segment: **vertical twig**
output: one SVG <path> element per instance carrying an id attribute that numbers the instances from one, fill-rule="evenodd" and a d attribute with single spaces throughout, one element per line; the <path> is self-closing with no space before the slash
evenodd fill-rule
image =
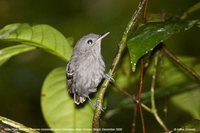
<path id="1" fill-rule="evenodd" d="M 131 19 L 128 23 L 126 28 L 124 32 L 121 40 L 119 44 L 119 48 L 117 54 L 114 59 L 112 65 L 112 69 L 110 69 L 109 74 L 112 75 L 113 75 L 113 74 L 116 69 L 116 68 L 118 65 L 123 52 L 126 46 L 126 42 L 127 40 L 128 34 L 131 28 L 136 25 L 138 19 L 147 0 L 142 0 L 139 4 L 136 11 L 134 13 Z M 99 91 L 97 98 L 97 102 L 99 103 L 99 107 L 102 108 L 103 101 L 104 95 L 109 83 L 109 80 L 105 80 L 102 85 Z M 97 108 L 94 115 L 93 120 L 93 128 L 99 128 L 100 126 L 100 121 L 99 123 L 101 112 L 102 111 L 98 108 Z M 93 130 L 94 133 L 98 133 L 100 131 L 95 130 L 95 131 Z"/>
<path id="2" fill-rule="evenodd" d="M 144 77 L 144 75 L 146 68 L 144 64 L 144 60 L 142 58 L 141 60 L 141 66 L 140 70 L 141 68 L 139 83 L 138 89 L 138 93 L 136 95 L 136 99 L 135 101 L 136 103 L 133 110 L 134 110 L 134 116 L 132 126 L 132 133 L 135 133 L 136 129 L 136 125 L 137 117 L 138 109 L 139 107 L 140 118 L 141 116 L 142 127 L 143 133 L 147 132 L 145 130 L 145 125 L 143 112 L 141 106 L 141 101 L 140 103 L 141 97 L 142 89 Z M 146 22 L 147 12 L 147 8 L 148 0 L 146 0 L 144 4 L 143 14 L 142 19 L 144 23 Z"/>
<path id="3" fill-rule="evenodd" d="M 137 118 L 137 114 L 138 110 L 137 112 L 138 108 L 138 105 L 137 100 L 133 107 L 134 112 L 134 116 L 132 126 L 132 133 L 135 133 L 136 131 L 136 124 Z"/>
<path id="4" fill-rule="evenodd" d="M 145 23 L 147 19 L 147 10 L 148 4 L 148 0 L 147 0 L 144 6 L 143 19 Z"/>
<path id="5" fill-rule="evenodd" d="M 164 45 L 162 46 L 164 51 L 167 55 L 169 57 L 177 64 L 183 69 L 186 71 L 198 81 L 200 82 L 200 75 L 195 72 L 194 70 L 189 67 L 176 57 L 176 55 L 169 50 L 169 49 Z"/>
<path id="6" fill-rule="evenodd" d="M 143 133 L 146 133 L 145 124 L 143 112 L 141 107 L 141 103 L 140 102 L 139 107 L 140 114 L 142 125 L 142 129 Z"/>
<path id="7" fill-rule="evenodd" d="M 169 131 L 162 120 L 157 113 L 157 111 L 155 103 L 155 98 L 154 93 L 155 95 L 154 89 L 155 91 L 156 78 L 157 74 L 158 62 L 160 51 L 156 51 L 155 59 L 155 63 L 154 65 L 152 77 L 151 90 L 151 104 L 152 108 L 151 106 L 152 110 L 151 108 L 153 114 L 155 118 L 158 122 L 163 128 L 165 131 Z"/>
<path id="8" fill-rule="evenodd" d="M 138 89 L 138 91 L 136 95 L 135 100 L 136 102 L 134 107 L 133 105 L 134 109 L 134 116 L 132 126 L 132 133 L 135 133 L 136 129 L 136 125 L 137 117 L 138 108 L 140 108 L 141 107 L 140 102 L 142 90 L 143 83 L 144 77 L 144 62 L 142 58 L 141 60 L 140 75 Z M 145 120 L 143 120 L 141 121 L 143 122 Z M 143 119 L 143 118 L 142 116 L 141 119 Z M 141 123 L 143 124 L 145 123 Z"/>

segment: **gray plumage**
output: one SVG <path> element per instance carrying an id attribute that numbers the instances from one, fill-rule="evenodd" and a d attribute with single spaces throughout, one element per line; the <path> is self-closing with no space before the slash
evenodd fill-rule
<path id="1" fill-rule="evenodd" d="M 70 60 L 68 64 L 67 65 L 66 71 L 67 75 L 67 82 L 68 88 L 70 93 L 74 95 L 74 102 L 77 104 L 83 103 L 86 99 L 87 98 L 89 98 L 89 94 L 97 91 L 97 87 L 101 81 L 105 76 L 105 66 L 101 53 L 101 40 L 106 36 L 110 33 L 109 32 L 101 36 L 96 34 L 89 34 L 85 36 L 84 36 L 77 42 Z"/>

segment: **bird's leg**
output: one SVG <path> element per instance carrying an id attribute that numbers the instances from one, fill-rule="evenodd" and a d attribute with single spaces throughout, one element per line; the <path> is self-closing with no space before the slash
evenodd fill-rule
<path id="1" fill-rule="evenodd" d="M 109 80 L 110 81 L 114 82 L 115 81 L 113 77 L 111 76 L 113 75 L 108 74 L 104 74 L 104 78 Z"/>
<path id="2" fill-rule="evenodd" d="M 99 103 L 97 101 L 95 102 L 92 101 L 88 95 L 87 97 L 92 105 L 97 108 L 101 110 L 103 112 L 104 112 L 105 108 L 100 107 Z"/>

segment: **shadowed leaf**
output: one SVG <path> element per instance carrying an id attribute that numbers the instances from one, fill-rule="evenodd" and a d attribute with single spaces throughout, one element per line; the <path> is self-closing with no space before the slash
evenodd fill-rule
<path id="1" fill-rule="evenodd" d="M 0 50 L 0 66 L 6 62 L 7 60 L 16 55 L 26 52 L 36 49 L 36 47 L 27 45 L 20 44 L 22 45 L 11 46 Z"/>
<path id="2" fill-rule="evenodd" d="M 146 54 L 151 51 L 160 43 L 164 41 L 174 34 L 177 33 L 187 30 L 193 26 L 199 21 L 196 20 L 192 20 L 194 21 L 175 22 L 158 22 L 145 24 L 144 26 L 141 26 L 132 39 L 129 40 L 128 43 L 127 43 L 131 59 L 132 69 L 134 72 L 135 70 L 136 64 L 139 59 Z"/>

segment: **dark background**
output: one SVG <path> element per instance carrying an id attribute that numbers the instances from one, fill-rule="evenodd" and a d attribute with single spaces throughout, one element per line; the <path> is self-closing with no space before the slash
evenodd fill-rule
<path id="1" fill-rule="evenodd" d="M 121 38 L 122 33 L 133 12 L 136 8 L 138 1 L 130 0 L 53 0 L 0 0 L 0 28 L 11 23 L 17 23 L 44 24 L 52 25 L 67 37 L 73 37 L 75 41 L 82 36 L 88 33 L 92 32 L 100 34 L 109 31 L 112 33 L 103 41 L 102 52 L 108 69 L 111 65 L 112 60 L 117 48 L 117 44 Z M 26 53 L 15 57 L 10 60 L 1 67 L 0 68 L 0 116 L 3 116 L 24 124 L 30 127 L 47 127 L 42 115 L 40 105 L 40 92 L 43 81 L 48 73 L 55 67 L 66 65 L 66 63 L 56 57 L 41 50 L 38 50 Z M 200 38 L 200 30 L 195 30 L 194 28 L 189 31 L 176 35 L 169 39 L 166 43 L 172 51 L 174 51 L 177 55 L 194 56 L 200 56 L 200 44 L 199 46 Z M 149 0 L 148 12 L 158 14 L 164 11 L 168 14 L 171 14 L 179 16 L 187 9 L 200 0 Z M 0 48 L 12 45 L 8 43 L 0 42 Z M 198 18 L 200 12 L 196 12 L 189 18 Z M 132 114 L 128 110 L 126 113 Z"/>

